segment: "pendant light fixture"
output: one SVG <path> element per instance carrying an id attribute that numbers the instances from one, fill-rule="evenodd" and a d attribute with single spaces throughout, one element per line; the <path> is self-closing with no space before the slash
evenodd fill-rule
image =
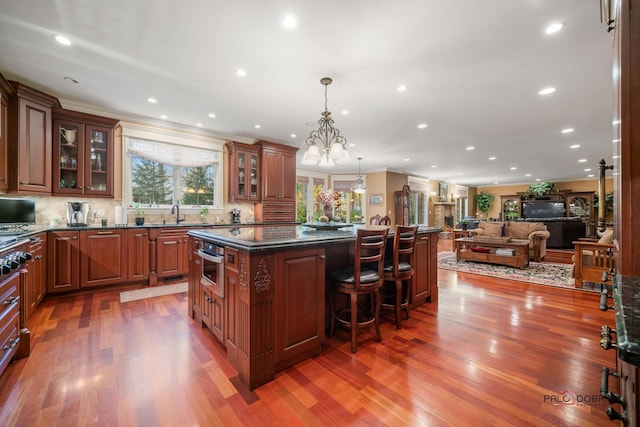
<path id="1" fill-rule="evenodd" d="M 354 186 L 351 190 L 356 193 L 358 194 L 362 194 L 366 192 L 366 187 L 364 184 L 364 178 L 361 174 L 360 169 L 360 163 L 362 159 L 363 158 L 359 157 L 357 158 L 358 162 L 358 175 L 356 179 L 356 182 Z"/>
<path id="2" fill-rule="evenodd" d="M 317 165 L 325 167 L 333 166 L 337 163 L 348 163 L 350 160 L 346 145 L 346 138 L 340 135 L 340 131 L 333 126 L 334 122 L 327 108 L 327 87 L 332 83 L 332 79 L 328 77 L 324 77 L 320 81 L 325 90 L 325 111 L 321 113 L 322 117 L 318 120 L 319 129 L 312 131 L 306 141 L 307 147 L 303 159 L 301 163 L 305 165 Z"/>

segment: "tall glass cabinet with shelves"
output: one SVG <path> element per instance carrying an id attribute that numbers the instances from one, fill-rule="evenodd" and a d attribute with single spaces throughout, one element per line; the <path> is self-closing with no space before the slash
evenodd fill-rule
<path id="1" fill-rule="evenodd" d="M 66 110 L 54 110 L 53 117 L 54 144 L 53 149 L 53 193 L 61 195 L 89 195 L 95 197 L 113 197 L 113 138 L 114 130 L 117 120 Z"/>

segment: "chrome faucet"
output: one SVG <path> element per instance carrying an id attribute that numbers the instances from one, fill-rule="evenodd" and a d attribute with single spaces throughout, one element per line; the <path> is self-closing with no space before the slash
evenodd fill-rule
<path id="1" fill-rule="evenodd" d="M 177 204 L 172 205 L 171 214 L 176 214 L 176 224 L 178 224 L 186 219 L 183 218 L 182 220 L 180 217 L 180 212 L 179 205 Z"/>

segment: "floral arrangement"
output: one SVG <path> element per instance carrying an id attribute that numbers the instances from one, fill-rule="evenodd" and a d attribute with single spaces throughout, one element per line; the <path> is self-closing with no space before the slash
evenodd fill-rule
<path id="1" fill-rule="evenodd" d="M 320 204 L 324 207 L 328 207 L 333 206 L 336 208 L 340 208 L 340 198 L 339 193 L 331 189 L 326 190 L 319 190 L 316 194 L 315 201 Z"/>

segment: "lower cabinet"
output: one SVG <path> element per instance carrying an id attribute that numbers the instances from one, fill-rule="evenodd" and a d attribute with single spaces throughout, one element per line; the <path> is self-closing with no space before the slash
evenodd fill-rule
<path id="1" fill-rule="evenodd" d="M 127 277 L 129 282 L 140 281 L 145 281 L 149 279 L 149 254 L 150 246 L 148 229 L 145 228 L 127 229 Z"/>
<path id="2" fill-rule="evenodd" d="M 23 302 L 21 313 L 23 317 L 22 324 L 27 324 L 32 313 L 42 300 L 46 292 L 47 284 L 46 278 L 47 272 L 46 256 L 47 242 L 47 233 L 40 233 L 31 237 L 28 251 L 31 255 L 31 259 L 28 266 L 28 274 L 24 291 L 22 296 Z"/>
<path id="3" fill-rule="evenodd" d="M 216 295 L 207 287 L 203 285 L 202 294 L 202 324 L 210 329 L 214 336 L 222 343 L 224 342 L 224 299 Z"/>
<path id="4" fill-rule="evenodd" d="M 426 235 L 418 235 L 414 250 L 414 264 L 415 268 L 411 296 L 411 307 L 414 308 L 425 303 L 438 300 L 437 276 L 437 268 L 429 268 L 437 265 L 437 253 L 438 233 L 430 233 Z"/>
<path id="5" fill-rule="evenodd" d="M 82 249 L 80 252 L 80 288 L 122 283 L 127 282 L 127 241 L 126 230 L 108 229 L 110 230 L 90 231 L 80 231 L 80 246 Z"/>
<path id="6" fill-rule="evenodd" d="M 159 230 L 155 240 L 156 252 L 156 268 L 157 280 L 168 277 L 185 275 L 188 271 L 188 237 L 187 235 L 188 229 L 184 228 L 164 228 Z"/>
<path id="7" fill-rule="evenodd" d="M 80 269 L 79 246 L 79 231 L 57 231 L 48 233 L 47 244 L 47 293 L 67 292 L 79 289 L 80 279 L 79 273 Z"/>

